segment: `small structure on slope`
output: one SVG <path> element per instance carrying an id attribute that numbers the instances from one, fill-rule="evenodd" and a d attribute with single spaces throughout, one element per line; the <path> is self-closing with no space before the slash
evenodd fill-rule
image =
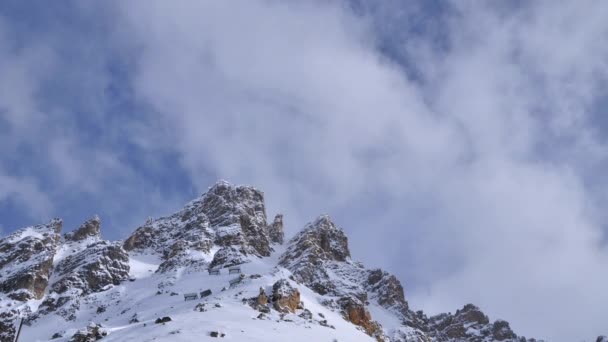
<path id="1" fill-rule="evenodd" d="M 184 294 L 184 300 L 187 301 L 194 300 L 198 299 L 198 295 L 195 293 L 188 293 Z"/>

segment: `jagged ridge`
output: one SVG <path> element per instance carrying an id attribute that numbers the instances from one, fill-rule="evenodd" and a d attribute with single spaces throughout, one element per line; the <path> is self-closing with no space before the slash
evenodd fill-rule
<path id="1" fill-rule="evenodd" d="M 169 293 L 186 273 L 194 277 L 207 276 L 207 269 L 226 267 L 262 260 L 272 260 L 273 253 L 284 240 L 283 217 L 279 213 L 269 225 L 267 219 L 263 192 L 249 186 L 237 186 L 221 181 L 176 213 L 156 219 L 149 219 L 123 242 L 111 242 L 101 239 L 101 220 L 95 216 L 70 233 L 60 237 L 61 220 L 54 220 L 47 224 L 22 229 L 0 240 L 0 291 L 7 297 L 0 300 L 0 341 L 12 341 L 15 319 L 19 314 L 26 315 L 32 327 L 49 315 L 58 315 L 67 321 L 75 321 L 106 293 L 116 305 L 134 300 L 134 294 L 112 291 L 114 287 L 125 287 L 124 281 L 139 279 L 141 270 L 133 270 L 134 260 L 158 259 L 159 263 L 147 270 L 156 274 L 158 294 Z M 271 314 L 266 303 L 273 302 L 272 309 L 281 313 L 281 319 L 287 314 L 293 314 L 305 322 L 315 322 L 310 311 L 300 301 L 300 293 L 309 289 L 316 293 L 315 301 L 336 312 L 370 336 L 385 341 L 527 341 L 513 333 L 506 321 L 499 320 L 492 323 L 480 309 L 468 304 L 454 314 L 444 314 L 428 317 L 421 311 L 414 312 L 409 307 L 401 282 L 394 276 L 380 269 L 369 269 L 351 259 L 347 235 L 326 215 L 322 215 L 307 225 L 288 242 L 271 274 L 286 272 L 291 275 L 291 282 L 284 279 L 275 282 L 267 296 L 263 285 L 255 299 L 247 300 L 253 308 Z M 98 303 L 97 316 L 105 311 L 104 306 Z M 32 299 L 41 299 L 40 308 L 34 305 Z M 326 321 L 317 321 L 322 326 L 331 327 Z M 128 324 L 135 324 L 138 319 L 132 318 Z M 121 314 L 130 311 L 126 306 Z M 207 311 L 201 306 L 198 311 Z"/>

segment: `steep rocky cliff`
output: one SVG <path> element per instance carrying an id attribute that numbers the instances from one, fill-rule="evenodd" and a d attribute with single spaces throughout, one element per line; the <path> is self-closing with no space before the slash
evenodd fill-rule
<path id="1" fill-rule="evenodd" d="M 248 261 L 249 257 L 267 257 L 272 251 L 272 243 L 279 243 L 283 240 L 282 216 L 277 216 L 274 223 L 269 226 L 266 215 L 263 192 L 249 186 L 235 186 L 223 181 L 217 183 L 199 198 L 187 204 L 185 208 L 174 214 L 154 220 L 149 220 L 135 231 L 124 243 L 124 248 L 128 251 L 143 253 L 158 253 L 166 263 L 158 270 L 162 272 L 174 269 L 179 265 L 187 264 L 202 269 L 208 267 L 209 261 L 204 256 L 214 247 L 218 249 L 210 263 L 212 267 L 222 267 L 240 264 Z"/>

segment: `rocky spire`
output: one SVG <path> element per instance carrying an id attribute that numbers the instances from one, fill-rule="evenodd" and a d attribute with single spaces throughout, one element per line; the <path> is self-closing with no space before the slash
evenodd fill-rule
<path id="1" fill-rule="evenodd" d="M 333 223 L 328 215 L 322 215 L 312 222 L 307 224 L 302 231 L 298 234 L 290 241 L 288 251 L 300 253 L 305 252 L 310 253 L 316 259 L 339 261 L 345 261 L 350 258 L 350 253 L 348 245 L 348 239 L 345 233 Z"/>
<path id="2" fill-rule="evenodd" d="M 326 294 L 341 295 L 343 287 L 329 276 L 328 270 L 333 267 L 353 267 L 350 262 L 350 252 L 348 246 L 348 240 L 344 232 L 334 224 L 327 215 L 321 215 L 312 222 L 308 223 L 300 233 L 290 240 L 286 250 L 280 258 L 280 265 L 290 270 L 298 281 L 307 285 L 320 294 Z M 361 287 L 360 292 L 365 292 Z"/>
<path id="3" fill-rule="evenodd" d="M 72 232 L 68 233 L 64 235 L 66 241 L 80 241 L 89 238 L 94 238 L 99 239 L 101 238 L 100 229 L 101 219 L 96 215 L 91 218 L 83 223 L 79 228 Z"/>
<path id="4" fill-rule="evenodd" d="M 282 214 L 277 214 L 274 219 L 273 223 L 269 226 L 268 231 L 268 232 L 271 242 L 281 244 L 283 244 L 284 240 L 283 216 Z"/>

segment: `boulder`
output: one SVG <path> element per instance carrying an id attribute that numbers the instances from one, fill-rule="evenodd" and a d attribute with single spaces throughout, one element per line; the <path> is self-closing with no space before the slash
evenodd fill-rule
<path id="1" fill-rule="evenodd" d="M 291 286 L 288 280 L 284 279 L 281 279 L 273 284 L 273 290 L 272 299 L 274 307 L 277 311 L 284 313 L 290 312 L 291 313 L 295 313 L 297 309 L 300 302 L 300 293 L 298 289 Z"/>

